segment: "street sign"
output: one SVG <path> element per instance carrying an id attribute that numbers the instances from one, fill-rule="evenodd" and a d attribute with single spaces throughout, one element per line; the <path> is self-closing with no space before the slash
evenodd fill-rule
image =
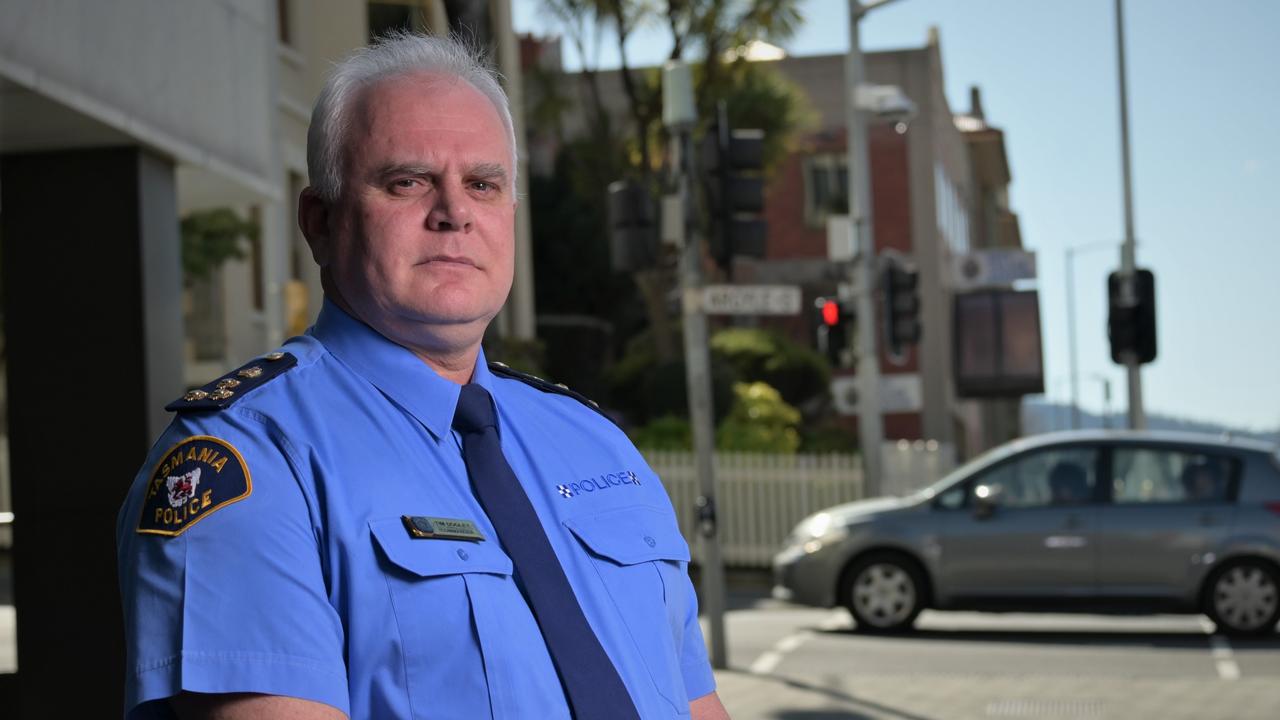
<path id="1" fill-rule="evenodd" d="M 775 285 L 708 285 L 703 288 L 703 309 L 705 313 L 715 315 L 795 315 L 801 313 L 802 295 L 799 286 Z"/>
<path id="2" fill-rule="evenodd" d="M 985 249 L 954 256 L 953 274 L 955 289 L 960 290 L 1007 286 L 1016 281 L 1033 279 L 1037 278 L 1036 253 L 1017 249 Z"/>
<path id="3" fill-rule="evenodd" d="M 923 408 L 923 390 L 921 376 L 916 373 L 891 373 L 880 376 L 880 407 L 882 413 L 900 413 L 921 412 Z M 858 415 L 858 406 L 857 379 L 855 375 L 833 377 L 830 386 L 835 408 L 838 414 L 847 415 Z"/>
<path id="4" fill-rule="evenodd" d="M 827 235 L 828 259 L 833 262 L 843 262 L 853 260 L 857 254 L 857 249 L 854 245 L 853 227 L 849 215 L 833 215 L 827 216 Z"/>

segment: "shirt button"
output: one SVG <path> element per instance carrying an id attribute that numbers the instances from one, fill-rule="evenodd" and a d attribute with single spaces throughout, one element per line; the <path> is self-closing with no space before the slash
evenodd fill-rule
<path id="1" fill-rule="evenodd" d="M 456 552 L 459 558 L 465 561 L 469 559 L 469 555 L 464 549 L 458 548 Z"/>
<path id="2" fill-rule="evenodd" d="M 654 538 L 650 536 L 644 536 L 644 541 L 651 547 L 653 547 L 657 544 Z"/>

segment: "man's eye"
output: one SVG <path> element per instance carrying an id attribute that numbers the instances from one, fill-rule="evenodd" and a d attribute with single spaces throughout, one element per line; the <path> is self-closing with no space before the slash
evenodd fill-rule
<path id="1" fill-rule="evenodd" d="M 424 185 L 423 181 L 418 178 L 401 178 L 395 180 L 391 183 L 391 187 L 396 191 L 412 190 L 416 189 Z"/>
<path id="2" fill-rule="evenodd" d="M 473 188 L 482 192 L 491 192 L 496 190 L 497 188 L 496 184 L 486 181 L 477 181 L 473 183 Z"/>

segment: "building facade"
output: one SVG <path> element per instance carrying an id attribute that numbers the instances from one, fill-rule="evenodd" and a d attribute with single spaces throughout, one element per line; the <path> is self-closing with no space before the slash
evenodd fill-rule
<path id="1" fill-rule="evenodd" d="M 970 399 L 958 395 L 955 379 L 953 301 L 959 291 L 954 270 L 964 258 L 990 248 L 1022 249 L 1017 217 L 1008 206 L 1009 173 L 1002 132 L 986 123 L 975 91 L 975 109 L 958 115 L 946 100 L 939 34 L 933 29 L 922 47 L 864 54 L 867 83 L 898 87 L 916 106 L 910 122 L 871 120 L 868 126 L 871 203 L 877 257 L 900 260 L 918 269 L 922 336 L 919 344 L 892 358 L 881 346 L 880 367 L 885 393 L 885 441 L 933 441 L 957 459 L 970 456 L 1018 435 L 1019 397 Z M 733 282 L 788 284 L 801 286 L 806 307 L 816 298 L 835 297 L 852 276 L 848 265 L 830 260 L 828 243 L 843 216 L 847 228 L 848 177 L 847 164 L 845 54 L 763 60 L 803 91 L 817 122 L 773 173 L 766 192 L 767 250 L 763 259 L 734 258 Z M 832 398 L 851 433 L 856 429 L 856 398 L 852 390 L 853 368 L 837 368 Z M 596 73 L 596 88 L 617 122 L 626 123 L 625 96 L 618 71 Z M 814 343 L 817 320 L 811 313 L 788 318 L 759 318 L 756 323 L 773 327 L 799 342 Z M 584 115 L 570 112 L 563 126 L 567 137 L 587 132 Z"/>

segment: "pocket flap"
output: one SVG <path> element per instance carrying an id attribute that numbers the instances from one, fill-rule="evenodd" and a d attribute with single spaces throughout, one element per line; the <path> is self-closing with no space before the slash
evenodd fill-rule
<path id="1" fill-rule="evenodd" d="M 468 573 L 512 574 L 512 562 L 494 540 L 471 541 L 433 538 L 427 539 L 411 538 L 400 517 L 371 520 L 369 526 L 376 543 L 392 563 L 410 572 L 423 577 Z"/>
<path id="2" fill-rule="evenodd" d="M 689 562 L 690 556 L 689 549 L 671 512 L 647 506 L 632 506 L 589 515 L 580 516 L 564 520 L 564 524 L 593 552 L 622 565 L 628 565 L 660 559 Z"/>

